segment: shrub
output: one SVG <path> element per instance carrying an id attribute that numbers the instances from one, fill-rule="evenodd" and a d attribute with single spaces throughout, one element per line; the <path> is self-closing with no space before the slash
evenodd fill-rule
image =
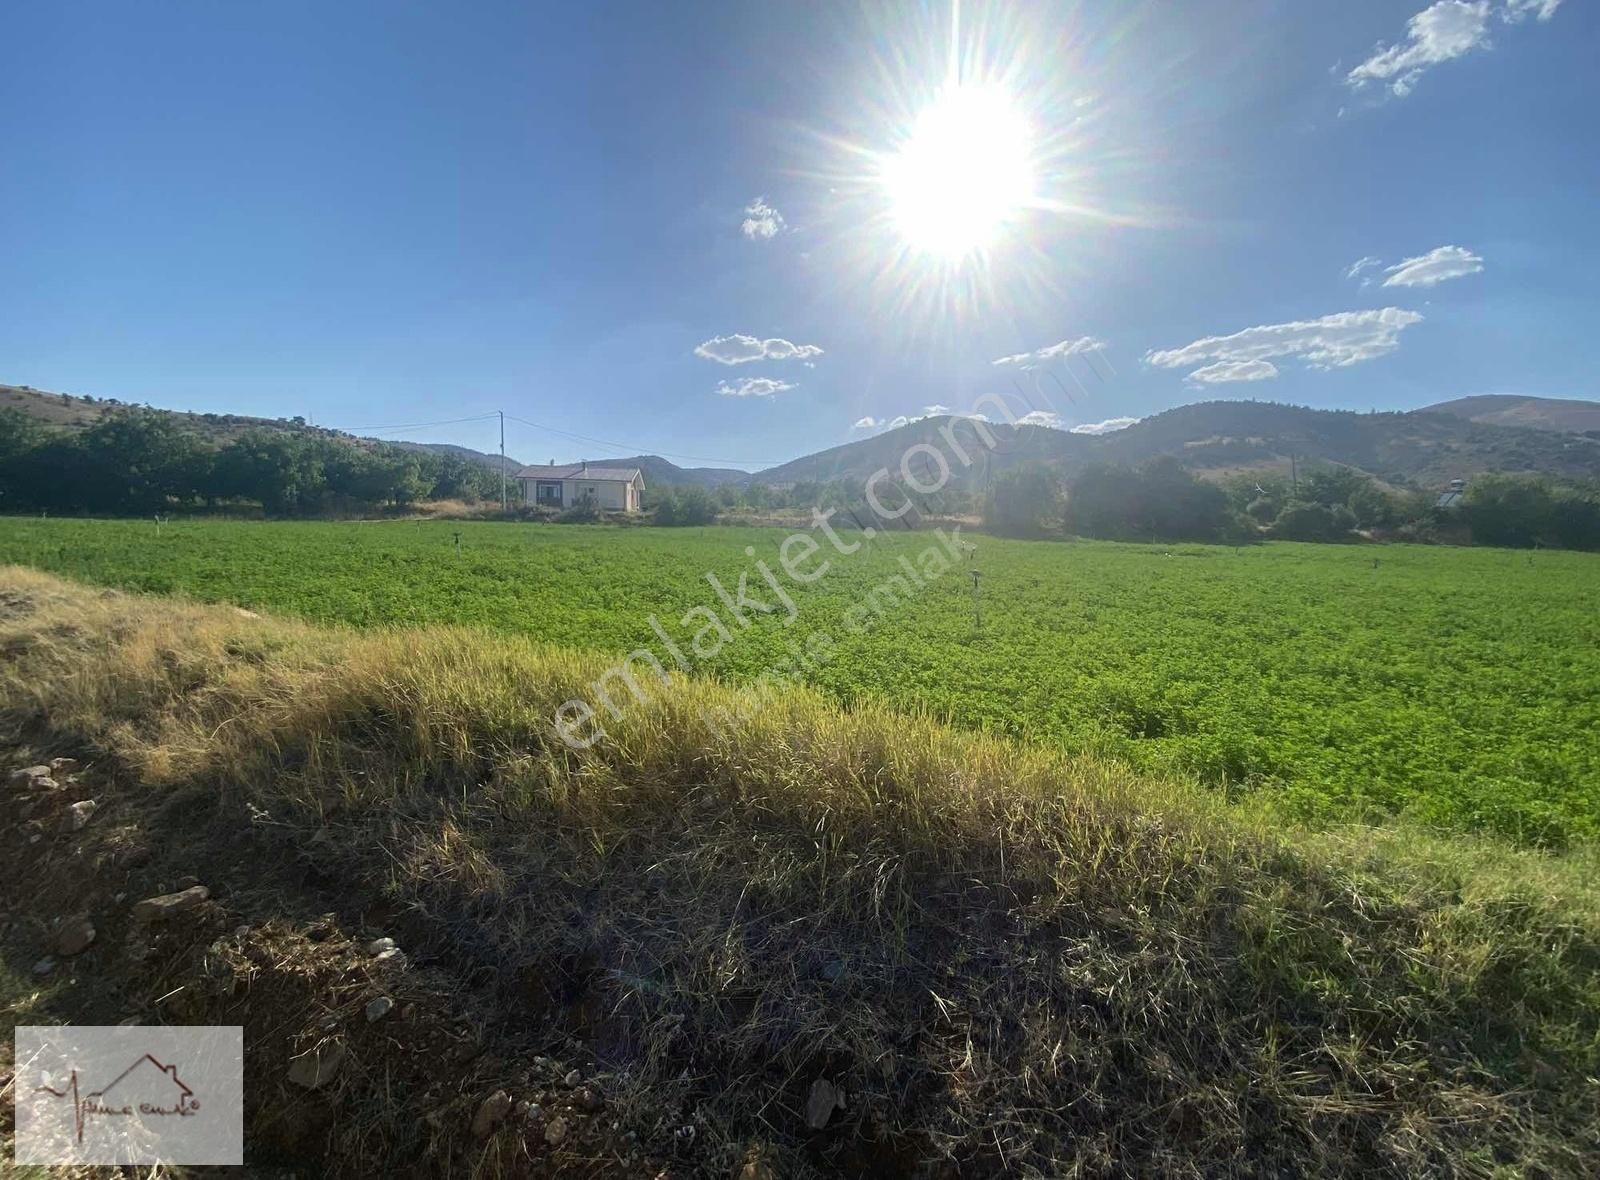
<path id="1" fill-rule="evenodd" d="M 1323 542 L 1341 539 L 1353 526 L 1354 518 L 1352 513 L 1341 505 L 1342 511 L 1317 503 L 1294 501 L 1285 507 L 1273 525 L 1273 535 L 1279 539 L 1314 542 Z"/>

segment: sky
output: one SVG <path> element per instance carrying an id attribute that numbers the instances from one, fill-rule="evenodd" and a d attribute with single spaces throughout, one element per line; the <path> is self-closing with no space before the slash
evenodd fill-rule
<path id="1" fill-rule="evenodd" d="M 1009 4 L 773 3 L 532 4 L 73 2 L 9 5 L 0 17 L 0 139 L 9 168 L 0 199 L 0 381 L 187 410 L 287 416 L 383 436 L 496 448 L 503 409 L 508 453 L 529 462 L 656 452 L 683 464 L 758 469 L 996 393 L 1044 425 L 1097 432 L 1190 401 L 1245 397 L 1329 408 L 1406 409 L 1484 392 L 1596 399 L 1600 280 L 1600 7 L 1587 0 L 1383 0 Z"/>

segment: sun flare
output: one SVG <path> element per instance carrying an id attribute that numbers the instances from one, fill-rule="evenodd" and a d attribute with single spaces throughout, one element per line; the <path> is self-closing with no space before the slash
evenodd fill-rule
<path id="1" fill-rule="evenodd" d="M 1032 200 L 1034 183 L 1029 125 L 1001 89 L 985 86 L 953 86 L 917 118 L 904 144 L 883 166 L 882 181 L 891 202 L 893 220 L 901 236 L 913 247 L 955 261 L 992 243 L 998 231 Z"/>

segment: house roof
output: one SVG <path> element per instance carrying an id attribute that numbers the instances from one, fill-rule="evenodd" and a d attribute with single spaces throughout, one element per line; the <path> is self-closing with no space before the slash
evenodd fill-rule
<path id="1" fill-rule="evenodd" d="M 515 479 L 547 479 L 551 480 L 578 479 L 606 482 L 630 482 L 642 475 L 639 468 L 610 467 L 581 463 L 558 465 L 533 465 L 524 467 L 516 472 Z"/>

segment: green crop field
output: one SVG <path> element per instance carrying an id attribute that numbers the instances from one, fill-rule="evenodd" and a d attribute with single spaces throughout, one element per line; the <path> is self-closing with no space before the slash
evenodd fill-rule
<path id="1" fill-rule="evenodd" d="M 1128 759 L 1139 766 L 1192 777 L 1238 797 L 1267 797 L 1300 816 L 1324 820 L 1403 811 L 1423 821 L 1552 847 L 1600 832 L 1600 555 L 1449 548 L 1271 545 L 1245 548 L 1005 541 L 975 534 L 954 558 L 932 533 L 881 535 L 844 555 L 819 532 L 817 553 L 789 555 L 806 584 L 782 570 L 782 530 L 617 528 L 486 523 L 167 523 L 0 518 L 0 562 L 23 563 L 102 585 L 184 595 L 356 626 L 459 623 L 619 654 L 647 646 L 661 662 L 741 682 L 777 675 L 805 680 L 846 703 L 868 697 L 1031 741 Z M 732 596 L 743 573 L 753 599 L 742 625 L 705 576 L 710 572 Z M 980 574 L 982 629 L 975 626 L 972 570 Z M 861 543 L 861 533 L 839 532 L 841 545 Z M 647 664 L 633 662 L 642 683 L 652 683 Z"/>

